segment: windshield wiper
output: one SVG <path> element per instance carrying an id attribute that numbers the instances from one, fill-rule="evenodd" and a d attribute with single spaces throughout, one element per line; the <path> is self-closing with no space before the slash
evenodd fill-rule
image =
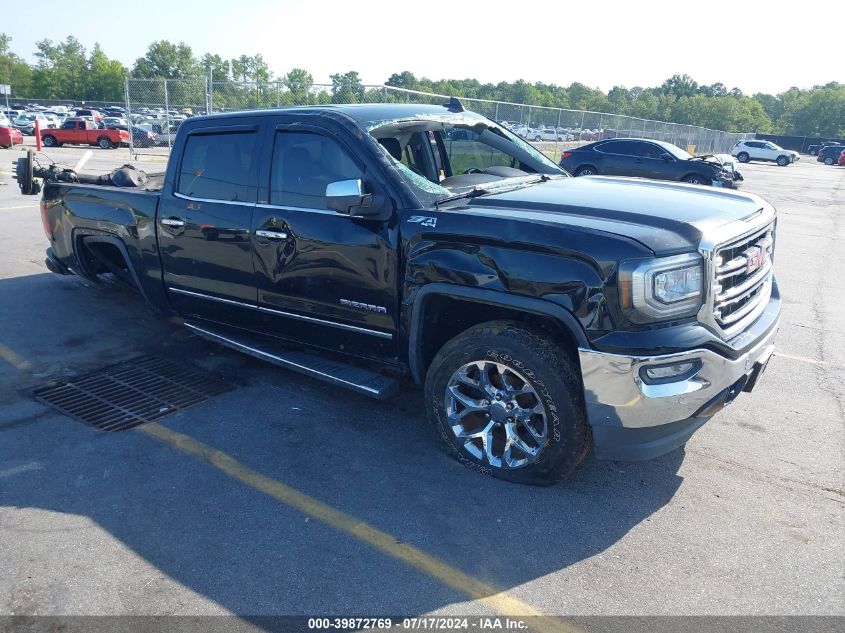
<path id="1" fill-rule="evenodd" d="M 530 179 L 532 180 L 522 180 L 526 177 L 520 176 L 520 182 L 497 186 L 477 186 L 465 192 L 451 196 L 438 200 L 435 204 L 435 208 L 439 209 L 442 204 L 466 198 L 469 199 L 485 195 L 509 192 L 530 186 L 542 182 L 550 181 L 553 177 L 547 174 L 540 174 L 536 177 Z M 513 180 L 509 178 L 504 180 Z"/>
<path id="2" fill-rule="evenodd" d="M 435 202 L 435 208 L 439 209 L 442 204 L 466 198 L 469 199 L 490 193 L 490 191 L 477 187 L 475 187 L 468 191 L 450 196 L 440 199 Z"/>

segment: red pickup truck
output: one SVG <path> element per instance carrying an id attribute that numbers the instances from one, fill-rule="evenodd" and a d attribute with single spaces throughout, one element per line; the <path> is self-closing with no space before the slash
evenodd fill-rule
<path id="1" fill-rule="evenodd" d="M 99 129 L 96 123 L 85 119 L 77 118 L 72 118 L 66 120 L 59 129 L 40 129 L 41 140 L 46 147 L 55 147 L 65 144 L 79 144 L 96 145 L 103 149 L 115 148 L 122 144 L 129 144 L 129 132 L 124 130 L 110 129 Z"/>

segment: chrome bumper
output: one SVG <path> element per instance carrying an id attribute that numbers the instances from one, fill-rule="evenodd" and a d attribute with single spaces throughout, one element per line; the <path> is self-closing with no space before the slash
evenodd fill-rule
<path id="1" fill-rule="evenodd" d="M 751 376 L 758 364 L 765 364 L 774 351 L 774 341 L 778 327 L 776 323 L 766 336 L 751 349 L 737 359 L 729 359 L 707 349 L 697 349 L 681 353 L 653 356 L 633 356 L 610 354 L 582 348 L 579 352 L 589 424 L 595 427 L 614 427 L 635 428 L 654 427 L 684 420 L 700 415 L 703 408 L 746 376 Z M 692 375 L 681 380 L 659 384 L 647 384 L 641 377 L 641 368 L 685 362 L 700 362 L 700 368 Z"/>

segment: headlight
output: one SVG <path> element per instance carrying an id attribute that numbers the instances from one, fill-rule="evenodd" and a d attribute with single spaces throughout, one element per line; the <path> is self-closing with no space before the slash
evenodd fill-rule
<path id="1" fill-rule="evenodd" d="M 695 315 L 702 304 L 703 290 L 703 263 L 701 257 L 695 253 L 677 256 L 624 262 L 620 265 L 619 280 L 620 305 L 628 318 L 638 323 L 680 318 Z"/>

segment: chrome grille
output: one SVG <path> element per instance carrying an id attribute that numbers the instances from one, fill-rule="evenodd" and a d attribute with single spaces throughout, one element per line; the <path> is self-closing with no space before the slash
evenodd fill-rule
<path id="1" fill-rule="evenodd" d="M 713 316 L 718 326 L 725 332 L 729 334 L 743 326 L 746 318 L 754 318 L 756 309 L 767 302 L 771 293 L 772 258 L 774 246 L 774 225 L 773 223 L 749 235 L 716 247 L 715 276 L 713 288 Z"/>

